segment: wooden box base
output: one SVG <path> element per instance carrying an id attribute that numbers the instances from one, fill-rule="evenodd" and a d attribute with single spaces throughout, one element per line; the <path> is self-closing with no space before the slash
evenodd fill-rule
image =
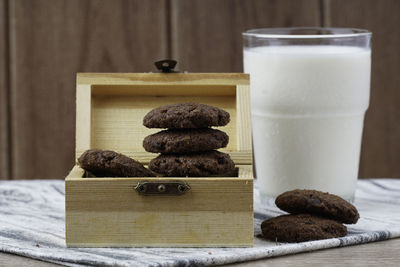
<path id="1" fill-rule="evenodd" d="M 239 166 L 239 177 L 213 178 L 82 178 L 85 171 L 76 165 L 66 179 L 66 242 L 68 247 L 245 247 L 253 245 L 253 180 L 251 166 Z M 147 196 L 141 195 L 133 188 L 141 181 L 184 181 L 192 188 L 183 195 L 169 196 Z"/>

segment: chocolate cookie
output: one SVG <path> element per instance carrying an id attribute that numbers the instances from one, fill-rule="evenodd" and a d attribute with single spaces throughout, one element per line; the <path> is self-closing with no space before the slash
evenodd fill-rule
<path id="1" fill-rule="evenodd" d="M 347 235 L 347 228 L 342 224 L 333 220 L 307 214 L 298 214 L 294 215 L 283 215 L 263 221 L 261 225 L 261 229 L 264 237 L 270 240 L 280 242 L 300 242 L 323 239 L 341 237 Z"/>
<path id="2" fill-rule="evenodd" d="M 289 191 L 280 195 L 276 198 L 275 203 L 279 208 L 290 213 L 309 213 L 337 220 L 343 223 L 352 224 L 357 222 L 359 218 L 359 214 L 356 208 L 350 203 L 340 197 L 335 195 L 314 190 L 297 190 Z"/>
<path id="3" fill-rule="evenodd" d="M 202 129 L 186 129 L 164 130 L 146 137 L 143 142 L 143 146 L 147 152 L 162 153 L 176 153 L 197 152 L 211 150 L 224 147 L 228 144 L 229 138 L 227 134 L 221 131 L 209 128 L 204 128 Z"/>
<path id="4" fill-rule="evenodd" d="M 212 126 L 223 126 L 229 123 L 230 119 L 229 113 L 219 108 L 203 104 L 195 103 L 181 103 L 177 104 L 167 105 L 156 108 L 147 113 L 143 120 L 143 125 L 149 128 L 173 128 L 175 129 L 204 128 Z"/>
<path id="5" fill-rule="evenodd" d="M 149 167 L 152 171 L 171 177 L 204 177 L 234 172 L 235 166 L 229 155 L 218 151 L 213 150 L 211 151 L 182 154 L 162 154 L 150 161 Z"/>
<path id="6" fill-rule="evenodd" d="M 78 161 L 81 167 L 97 177 L 151 177 L 155 176 L 151 171 L 145 168 L 142 164 L 135 160 L 126 156 L 113 151 L 101 150 L 87 150 L 79 157 Z"/>

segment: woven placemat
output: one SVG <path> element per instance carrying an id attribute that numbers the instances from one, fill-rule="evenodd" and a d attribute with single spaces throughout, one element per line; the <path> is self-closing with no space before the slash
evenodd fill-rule
<path id="1" fill-rule="evenodd" d="M 85 266 L 89 265 L 104 266 L 175 266 L 216 265 L 271 257 L 322 249 L 359 244 L 383 240 L 400 236 L 400 180 L 392 179 L 372 179 L 358 181 L 355 204 L 360 213 L 361 217 L 357 224 L 348 226 L 348 233 L 347 237 L 308 242 L 289 244 L 269 242 L 259 238 L 255 237 L 254 247 L 248 248 L 65 248 L 65 209 L 64 180 L 6 181 L 0 181 L 0 251 L 6 252 L 69 266 Z M 255 182 L 255 201 L 254 205 L 255 229 L 255 235 L 260 234 L 260 224 L 264 219 L 283 214 L 273 203 L 261 204 L 258 200 L 258 190 Z"/>

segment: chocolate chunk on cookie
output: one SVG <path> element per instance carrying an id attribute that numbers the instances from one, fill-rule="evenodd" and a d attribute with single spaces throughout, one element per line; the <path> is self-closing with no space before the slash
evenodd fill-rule
<path id="1" fill-rule="evenodd" d="M 332 238 L 341 237 L 345 236 L 347 233 L 347 228 L 342 224 L 333 220 L 307 214 L 297 214 L 295 215 L 284 215 L 269 219 L 262 222 L 261 229 L 264 237 L 272 241 L 283 242 L 300 242 Z"/>
<path id="2" fill-rule="evenodd" d="M 229 138 L 227 134 L 221 131 L 209 128 L 204 128 L 202 129 L 184 129 L 164 130 L 146 137 L 143 142 L 143 146 L 147 152 L 162 153 L 178 153 L 195 152 L 211 150 L 225 147 L 228 144 Z"/>
<path id="3" fill-rule="evenodd" d="M 97 177 L 151 177 L 155 176 L 151 171 L 145 168 L 142 164 L 137 161 L 122 154 L 113 151 L 101 150 L 87 150 L 79 157 L 78 161 L 81 167 Z"/>
<path id="4" fill-rule="evenodd" d="M 229 155 L 218 151 L 214 150 L 210 151 L 194 153 L 178 154 L 162 154 L 150 161 L 149 167 L 152 171 L 171 177 L 203 177 L 212 176 L 229 173 L 233 173 L 235 170 L 235 166 Z"/>
<path id="5" fill-rule="evenodd" d="M 275 203 L 279 208 L 292 214 L 299 213 L 309 213 L 337 220 L 343 223 L 350 224 L 356 223 L 359 218 L 359 214 L 356 208 L 350 203 L 340 197 L 335 195 L 314 190 L 300 190 L 295 190 L 286 192 L 280 195 L 276 198 Z"/>
<path id="6" fill-rule="evenodd" d="M 178 104 L 166 105 L 154 109 L 147 113 L 143 120 L 143 125 L 149 128 L 173 128 L 175 129 L 204 128 L 212 126 L 223 126 L 229 123 L 230 119 L 229 113 L 219 108 L 208 105 L 196 103 L 180 103 Z"/>

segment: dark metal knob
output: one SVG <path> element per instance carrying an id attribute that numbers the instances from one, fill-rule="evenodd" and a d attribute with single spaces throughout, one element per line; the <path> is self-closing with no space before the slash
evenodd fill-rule
<path id="1" fill-rule="evenodd" d="M 174 69 L 177 64 L 177 61 L 169 59 L 167 59 L 163 60 L 157 61 L 154 63 L 158 70 L 163 73 L 175 73 L 180 71 L 175 71 Z"/>

